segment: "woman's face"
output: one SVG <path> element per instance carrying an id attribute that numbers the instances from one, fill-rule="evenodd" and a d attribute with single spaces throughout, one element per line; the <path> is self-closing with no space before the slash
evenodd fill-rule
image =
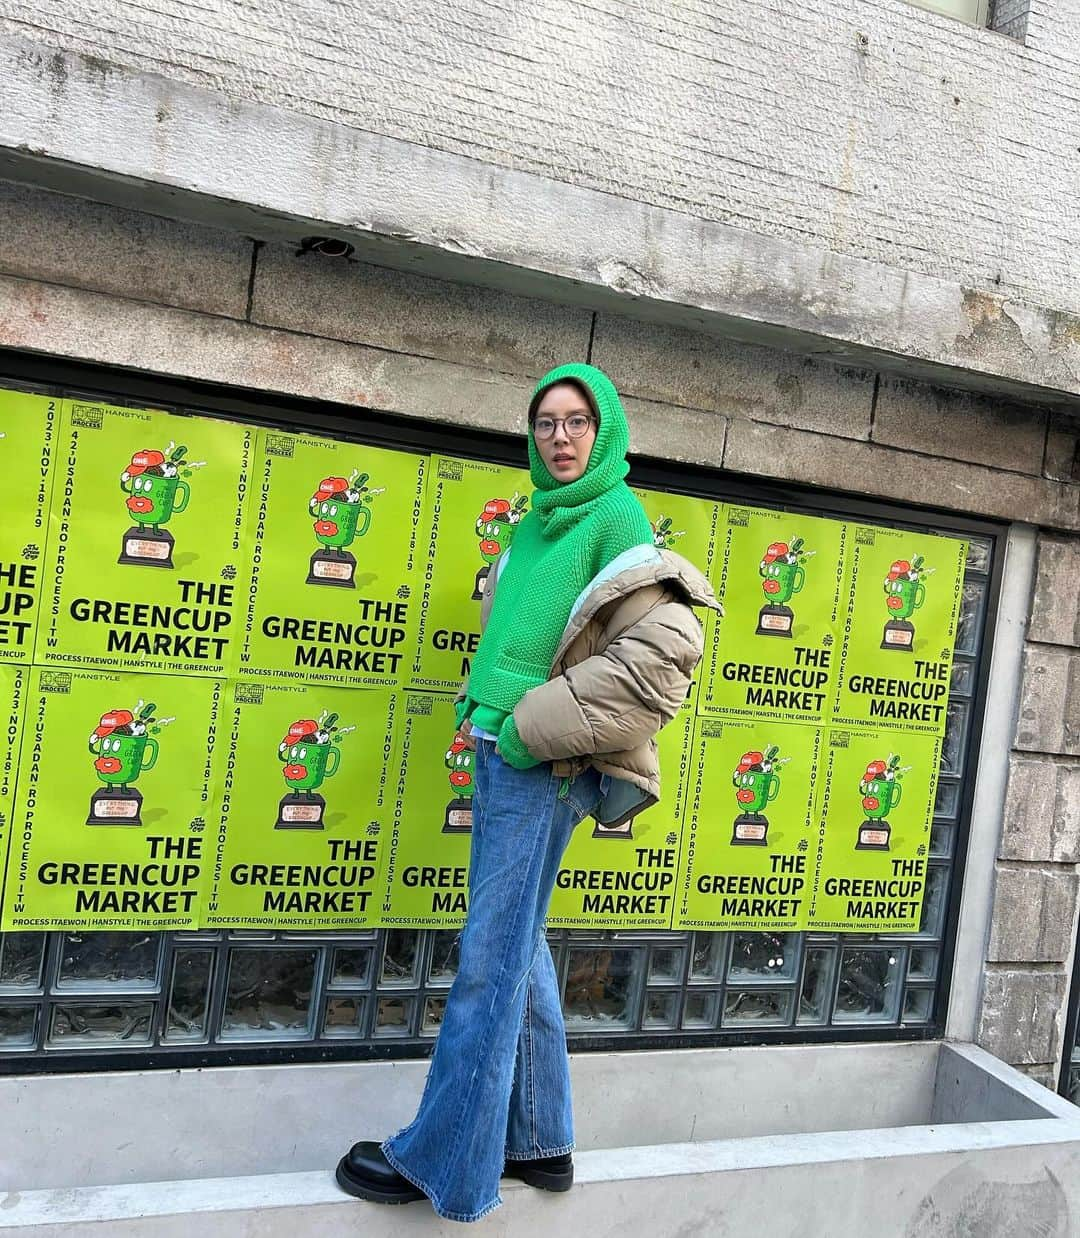
<path id="1" fill-rule="evenodd" d="M 545 392 L 536 411 L 535 420 L 548 416 L 556 421 L 554 433 L 548 439 L 540 439 L 534 433 L 534 443 L 551 476 L 561 483 L 568 483 L 576 480 L 584 474 L 596 436 L 597 429 L 589 403 L 574 384 L 561 383 L 553 386 Z M 590 426 L 581 438 L 572 438 L 566 430 L 565 419 L 575 415 L 590 417 Z"/>

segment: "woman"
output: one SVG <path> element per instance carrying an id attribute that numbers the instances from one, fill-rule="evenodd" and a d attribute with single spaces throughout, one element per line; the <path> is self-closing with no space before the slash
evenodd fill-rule
<path id="1" fill-rule="evenodd" d="M 338 1183 L 354 1196 L 389 1204 L 429 1198 L 440 1217 L 475 1221 L 499 1205 L 499 1176 L 510 1175 L 547 1190 L 568 1190 L 573 1181 L 570 1079 L 558 984 L 543 925 L 560 862 L 574 826 L 590 813 L 605 825 L 617 825 L 656 802 L 660 793 L 655 733 L 677 713 L 702 652 L 702 629 L 691 605 L 720 608 L 706 579 L 685 560 L 654 548 L 652 527 L 626 483 L 629 436 L 625 415 L 611 380 L 590 365 L 556 367 L 541 379 L 530 402 L 528 444 L 534 504 L 488 577 L 481 609 L 482 639 L 456 707 L 460 732 L 476 748 L 468 916 L 461 938 L 460 959 L 417 1117 L 384 1144 L 357 1142 L 337 1167 Z"/>

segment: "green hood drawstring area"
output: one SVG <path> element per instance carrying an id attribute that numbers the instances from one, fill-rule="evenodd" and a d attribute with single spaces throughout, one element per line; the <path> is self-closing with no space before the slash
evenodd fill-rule
<path id="1" fill-rule="evenodd" d="M 511 713 L 525 693 L 545 682 L 575 601 L 593 578 L 616 557 L 636 545 L 653 545 L 652 529 L 644 510 L 624 481 L 628 471 L 629 428 L 617 391 L 604 373 L 588 364 L 568 364 L 549 371 L 537 384 L 529 409 L 534 410 L 545 391 L 560 381 L 571 380 L 585 389 L 600 423 L 586 469 L 580 478 L 566 484 L 558 482 L 545 467 L 530 430 L 528 445 L 532 481 L 536 487 L 531 509 L 518 526 L 498 587 L 490 618 L 471 666 L 467 697 L 458 710 L 458 723 L 479 707 L 486 727 L 499 718 L 499 750 L 505 760 L 521 769 L 537 763 L 518 738 Z"/>

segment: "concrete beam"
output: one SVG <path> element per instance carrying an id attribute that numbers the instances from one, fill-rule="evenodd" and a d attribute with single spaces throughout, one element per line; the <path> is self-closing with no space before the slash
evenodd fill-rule
<path id="1" fill-rule="evenodd" d="M 0 76 L 8 84 L 0 124 L 0 176 L 137 209 L 294 244 L 306 233 L 332 233 L 348 239 L 371 262 L 801 352 L 1050 405 L 1074 405 L 1080 395 L 1080 316 L 1014 301 L 988 290 L 769 236 L 288 111 L 233 99 L 204 89 L 9 35 L 0 40 Z"/>

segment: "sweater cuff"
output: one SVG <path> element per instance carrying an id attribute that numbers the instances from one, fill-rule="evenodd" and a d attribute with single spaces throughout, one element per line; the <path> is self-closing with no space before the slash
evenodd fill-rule
<path id="1" fill-rule="evenodd" d="M 540 760 L 532 756 L 520 737 L 512 714 L 509 714 L 500 728 L 496 750 L 506 763 L 517 769 L 524 770 L 541 764 Z"/>

